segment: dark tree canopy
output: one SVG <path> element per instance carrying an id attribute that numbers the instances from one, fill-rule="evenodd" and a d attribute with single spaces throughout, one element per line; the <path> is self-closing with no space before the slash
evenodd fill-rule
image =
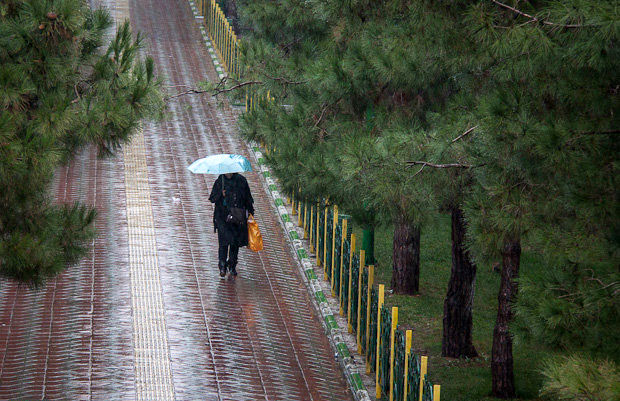
<path id="1" fill-rule="evenodd" d="M 7 0 L 0 3 L 0 274 L 36 286 L 77 261 L 85 254 L 94 235 L 95 210 L 91 206 L 79 204 L 67 205 L 54 203 L 49 190 L 55 169 L 72 158 L 84 146 L 97 145 L 102 156 L 113 154 L 123 143 L 127 142 L 142 118 L 155 115 L 160 108 L 159 82 L 154 77 L 152 60 L 139 58 L 141 43 L 139 35 L 133 39 L 128 22 L 121 25 L 110 43 L 106 43 L 106 35 L 112 23 L 108 12 L 102 9 L 92 10 L 84 0 L 37 0 L 25 1 Z"/>
<path id="2" fill-rule="evenodd" d="M 572 388 L 566 364 L 593 359 L 599 367 L 619 361 L 618 336 L 620 281 L 618 177 L 620 56 L 618 48 L 620 25 L 617 2 L 588 0 L 545 0 L 525 2 L 516 0 L 444 1 L 289 0 L 277 1 L 236 1 L 244 32 L 245 80 L 262 82 L 251 89 L 261 101 L 243 120 L 243 134 L 272 148 L 268 161 L 285 189 L 311 199 L 328 197 L 361 222 L 368 214 L 378 222 L 399 226 L 393 247 L 401 265 L 395 267 L 397 282 L 420 269 L 416 264 L 416 229 L 424 235 L 425 216 L 438 211 L 462 213 L 462 222 L 452 251 L 459 252 L 453 283 L 474 286 L 474 266 L 502 260 L 503 267 L 494 346 L 494 395 L 509 398 L 516 392 L 512 375 L 512 339 L 542 343 L 572 357 L 549 365 L 545 387 L 552 394 L 570 399 L 587 397 Z M 448 309 L 467 338 L 468 308 L 460 305 Z M 447 305 L 472 301 L 473 292 L 448 291 Z M 532 269 L 521 255 L 522 249 L 541 258 L 541 267 Z M 581 370 L 588 363 L 575 363 Z"/>

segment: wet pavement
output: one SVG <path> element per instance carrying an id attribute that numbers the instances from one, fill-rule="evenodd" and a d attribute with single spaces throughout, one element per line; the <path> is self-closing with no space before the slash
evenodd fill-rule
<path id="1" fill-rule="evenodd" d="M 213 208 L 207 199 L 214 177 L 193 175 L 186 168 L 194 159 L 216 153 L 239 153 L 251 159 L 247 147 L 236 135 L 235 112 L 226 104 L 220 106 L 208 95 L 185 95 L 169 101 L 170 118 L 159 124 L 146 124 L 130 145 L 114 159 L 99 160 L 94 149 L 85 149 L 71 164 L 57 171 L 52 190 L 58 202 L 81 201 L 98 207 L 97 233 L 90 256 L 37 291 L 6 281 L 0 282 L 0 400 L 14 399 L 111 400 L 351 400 L 351 396 L 317 316 L 267 192 L 257 173 L 246 173 L 255 201 L 256 217 L 264 235 L 265 251 L 257 254 L 242 248 L 236 280 L 220 280 L 217 268 L 217 238 L 212 225 Z M 157 72 L 165 77 L 169 93 L 176 93 L 205 79 L 216 80 L 216 75 L 186 0 L 120 0 L 107 3 L 117 9 L 116 18 L 129 14 L 134 28 L 148 34 L 147 51 L 155 60 Z"/>

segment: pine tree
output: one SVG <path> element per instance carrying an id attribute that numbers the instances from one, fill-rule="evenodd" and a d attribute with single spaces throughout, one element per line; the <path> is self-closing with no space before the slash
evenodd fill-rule
<path id="1" fill-rule="evenodd" d="M 140 38 L 132 39 L 128 23 L 122 25 L 106 51 L 102 49 L 107 29 L 111 26 L 111 20 L 106 10 L 91 10 L 83 0 L 26 1 L 4 1 L 0 6 L 0 169 L 0 274 L 37 287 L 69 265 L 76 263 L 88 250 L 94 231 L 95 210 L 86 204 L 63 205 L 55 204 L 49 192 L 49 186 L 55 169 L 72 158 L 77 150 L 90 144 L 97 144 L 102 154 L 111 154 L 127 141 L 141 118 L 151 115 L 158 110 L 161 103 L 157 81 L 154 77 L 152 60 L 139 61 Z"/>
<path id="2" fill-rule="evenodd" d="M 515 394 L 512 360 L 512 327 L 526 340 L 549 343 L 563 350 L 592 342 L 617 355 L 612 335 L 618 331 L 618 266 L 617 149 L 618 15 L 612 3 L 583 0 L 529 2 L 520 9 L 517 1 L 462 1 L 331 1 L 250 2 L 256 21 L 245 53 L 251 79 L 264 83 L 257 91 L 269 92 L 277 100 L 263 104 L 246 117 L 244 132 L 276 149 L 270 157 L 278 176 L 290 191 L 302 190 L 310 197 L 327 194 L 347 206 L 354 203 L 368 206 L 381 221 L 395 224 L 395 278 L 402 292 L 415 292 L 419 229 L 426 215 L 440 207 L 453 215 L 453 271 L 445 305 L 444 355 L 464 356 L 476 352 L 471 343 L 471 308 L 476 264 L 502 258 L 502 274 L 492 359 L 493 395 L 505 398 Z M 520 277 L 521 247 L 541 255 L 547 269 Z M 517 297 L 517 281 L 527 296 Z"/>
<path id="3" fill-rule="evenodd" d="M 479 256 L 490 250 L 502 256 L 502 275 L 492 354 L 493 395 L 504 398 L 515 396 L 512 355 L 512 337 L 509 328 L 514 316 L 512 304 L 518 302 L 517 295 L 521 250 L 524 243 L 535 247 L 551 262 L 550 269 L 558 269 L 552 262 L 565 261 L 559 267 L 560 272 L 573 270 L 573 277 L 580 277 L 579 271 L 600 271 L 592 258 L 572 259 L 574 246 L 585 250 L 590 245 L 580 241 L 589 237 L 605 248 L 608 261 L 617 265 L 617 241 L 612 234 L 618 227 L 617 207 L 609 207 L 617 201 L 617 172 L 615 167 L 617 122 L 614 111 L 618 109 L 618 99 L 614 92 L 618 81 L 618 14 L 612 3 L 575 0 L 563 2 L 542 1 L 526 4 L 491 2 L 474 6 L 469 15 L 472 31 L 492 62 L 476 84 L 478 107 L 474 113 L 481 127 L 470 150 L 472 163 L 485 166 L 475 170 L 476 180 L 475 193 L 467 203 L 467 217 L 475 230 L 471 238 Z M 543 297 L 524 299 L 526 305 L 547 303 Z M 613 295 L 607 302 L 617 305 Z M 556 293 L 555 298 L 565 297 Z"/>
<path id="4" fill-rule="evenodd" d="M 264 33 L 250 45 L 248 61 L 251 79 L 270 83 L 264 88 L 280 102 L 291 104 L 292 108 L 287 110 L 268 105 L 248 118 L 245 132 L 250 138 L 261 140 L 277 150 L 272 163 L 278 177 L 293 190 L 303 189 L 309 196 L 327 195 L 364 225 L 375 224 L 364 220 L 364 215 L 395 224 L 393 289 L 400 293 L 416 293 L 419 288 L 419 225 L 424 215 L 420 208 L 427 203 L 428 193 L 414 185 L 408 185 L 402 170 L 405 154 L 399 149 L 424 136 L 413 134 L 417 126 L 409 121 L 413 115 L 417 121 L 424 111 L 420 105 L 425 102 L 418 94 L 422 78 L 412 83 L 401 64 L 409 49 L 393 54 L 393 43 L 404 42 L 409 27 L 390 23 L 397 20 L 406 7 L 398 1 L 383 4 L 362 2 L 354 4 L 338 1 L 315 4 L 313 12 L 303 13 L 288 10 L 300 6 L 295 2 L 279 4 L 278 12 L 271 11 L 272 4 L 264 6 L 254 2 L 248 7 L 256 13 L 266 13 L 271 17 L 286 16 L 283 29 L 276 34 L 263 26 L 273 24 L 273 20 L 262 15 L 253 19 L 254 31 Z M 335 33 L 324 30 L 329 24 L 339 26 Z M 288 24 L 303 28 L 297 31 L 289 29 Z M 393 37 L 393 40 L 380 40 L 381 36 Z M 299 21 L 293 16 L 304 16 L 306 20 Z M 289 43 L 295 43 L 295 52 L 290 49 Z M 269 77 L 278 77 L 277 86 Z M 269 38 L 269 45 L 264 45 L 263 38 Z M 377 53 L 368 50 L 379 46 Z M 312 184 L 319 178 L 320 186 Z M 302 167 L 299 160 L 306 161 Z"/>

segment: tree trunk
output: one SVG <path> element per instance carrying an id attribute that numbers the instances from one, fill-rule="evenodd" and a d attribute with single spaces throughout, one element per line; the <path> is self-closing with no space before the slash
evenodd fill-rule
<path id="1" fill-rule="evenodd" d="M 512 339 L 508 328 L 512 318 L 512 305 L 517 295 L 517 280 L 519 270 L 521 249 L 520 240 L 508 240 L 503 243 L 502 256 L 502 266 L 501 281 L 498 299 L 498 313 L 493 335 L 492 358 L 491 364 L 492 376 L 492 395 L 499 398 L 511 398 L 515 396 L 515 392 L 513 368 Z"/>
<path id="2" fill-rule="evenodd" d="M 226 3 L 226 17 L 230 19 L 233 27 L 233 29 L 238 36 L 239 34 L 239 19 L 237 9 L 236 0 L 227 0 Z"/>
<path id="3" fill-rule="evenodd" d="M 393 264 L 392 285 L 393 293 L 414 295 L 418 293 L 419 289 L 420 257 L 420 231 L 419 227 L 403 218 L 400 218 L 395 225 L 393 248 Z"/>
<path id="4" fill-rule="evenodd" d="M 464 242 L 466 230 L 466 225 L 460 205 L 451 209 L 452 223 L 452 266 L 448 289 L 444 304 L 442 351 L 442 356 L 455 358 L 476 357 L 478 354 L 472 342 L 472 326 L 474 291 L 476 275 L 476 266 L 471 260 L 469 253 L 464 247 Z"/>

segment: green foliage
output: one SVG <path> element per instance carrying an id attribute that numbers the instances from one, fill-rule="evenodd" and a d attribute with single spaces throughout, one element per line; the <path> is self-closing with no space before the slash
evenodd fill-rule
<path id="1" fill-rule="evenodd" d="M 592 354 L 618 361 L 620 357 L 620 301 L 617 295 L 620 289 L 616 266 L 598 266 L 592 269 L 583 269 L 575 265 L 567 267 L 561 265 L 540 271 L 535 271 L 525 275 L 520 282 L 520 297 L 517 305 L 515 327 L 521 340 L 537 341 L 559 350 L 585 350 Z"/>
<path id="2" fill-rule="evenodd" d="M 4 1 L 0 7 L 0 189 L 0 274 L 37 286 L 80 258 L 87 251 L 94 233 L 95 212 L 91 207 L 77 204 L 72 206 L 54 204 L 49 193 L 49 185 L 56 168 L 70 160 L 79 149 L 90 144 L 97 144 L 102 154 L 111 154 L 127 141 L 141 118 L 153 116 L 160 110 L 162 103 L 158 80 L 154 77 L 152 59 L 140 60 L 138 56 L 141 40 L 139 36 L 133 40 L 128 23 L 121 25 L 107 50 L 103 49 L 104 37 L 112 22 L 107 10 L 90 10 L 85 0 L 33 0 L 29 1 Z"/>
<path id="3" fill-rule="evenodd" d="M 545 378 L 542 393 L 553 396 L 559 400 L 586 401 L 604 401 L 620 399 L 620 371 L 614 362 L 606 359 L 597 360 L 579 355 L 572 355 L 568 357 L 561 357 L 550 360 L 544 367 L 543 374 Z"/>
<path id="4" fill-rule="evenodd" d="M 523 260 L 515 327 L 520 342 L 543 343 L 563 352 L 578 349 L 590 354 L 605 353 L 617 361 L 620 220 L 618 216 L 618 103 L 620 20 L 616 3 L 585 0 L 519 2 L 515 1 L 340 1 L 259 1 L 245 2 L 239 8 L 249 29 L 243 43 L 245 79 L 263 82 L 252 87 L 252 93 L 265 100 L 243 118 L 242 134 L 267 145 L 271 151 L 267 160 L 286 190 L 311 198 L 327 197 L 353 215 L 358 224 L 389 223 L 400 216 L 419 225 L 431 219 L 430 215 L 462 204 L 467 218 L 469 247 L 479 266 L 496 262 L 505 241 L 518 241 L 524 250 L 539 255 L 541 262 L 532 267 Z"/>

